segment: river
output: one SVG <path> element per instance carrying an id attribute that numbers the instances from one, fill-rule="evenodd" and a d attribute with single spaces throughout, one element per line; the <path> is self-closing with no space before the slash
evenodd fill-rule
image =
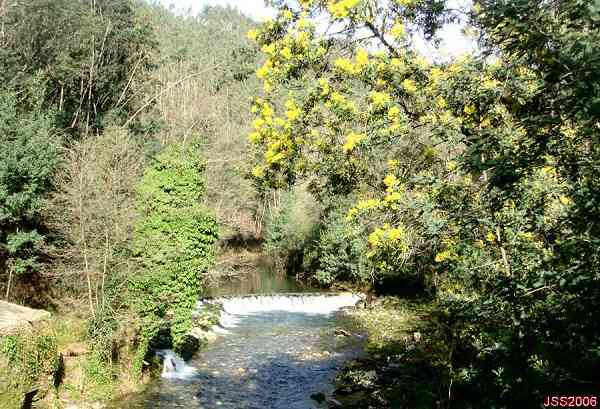
<path id="1" fill-rule="evenodd" d="M 300 292 L 311 290 L 285 277 L 278 276 L 262 269 L 246 279 L 251 281 L 224 284 L 210 293 L 213 297 L 210 302 L 218 302 L 223 305 L 224 311 L 216 340 L 185 364 L 167 350 L 167 366 L 162 377 L 152 382 L 143 395 L 126 404 L 131 409 L 146 408 L 308 409 L 327 407 L 325 403 L 319 404 L 310 395 L 321 393 L 327 394 L 332 391 L 335 374 L 344 362 L 360 354 L 357 340 L 335 334 L 336 314 L 341 308 L 355 304 L 358 298 L 351 294 L 316 293 L 304 294 Z M 255 295 L 248 295 L 249 286 Z"/>

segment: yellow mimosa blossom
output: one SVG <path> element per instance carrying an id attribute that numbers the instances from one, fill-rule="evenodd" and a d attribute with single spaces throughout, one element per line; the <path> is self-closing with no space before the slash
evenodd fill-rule
<path id="1" fill-rule="evenodd" d="M 560 203 L 566 206 L 572 203 L 572 201 L 569 197 L 562 195 L 558 197 L 560 198 L 559 199 Z"/>
<path id="2" fill-rule="evenodd" d="M 256 40 L 258 37 L 258 32 L 256 29 L 252 29 L 247 32 L 247 38 L 252 41 L 256 41 Z"/>
<path id="3" fill-rule="evenodd" d="M 252 169 L 251 173 L 254 177 L 259 178 L 263 176 L 264 174 L 264 169 L 260 166 L 256 166 Z"/>
<path id="4" fill-rule="evenodd" d="M 387 231 L 387 238 L 392 241 L 397 241 L 401 240 L 404 236 L 404 232 L 403 229 L 399 228 L 392 228 Z"/>
<path id="5" fill-rule="evenodd" d="M 273 164 L 278 162 L 285 158 L 285 154 L 282 152 L 277 152 L 273 149 L 269 149 L 265 154 L 265 159 L 268 164 Z"/>
<path id="6" fill-rule="evenodd" d="M 375 91 L 370 94 L 370 98 L 372 102 L 375 107 L 381 107 L 385 105 L 387 103 L 391 101 L 391 97 L 390 95 L 383 92 L 381 92 Z"/>
<path id="7" fill-rule="evenodd" d="M 381 228 L 376 228 L 368 237 L 368 241 L 370 245 L 374 248 L 385 247 L 391 246 L 400 250 L 406 250 L 407 246 L 404 244 L 398 245 L 398 242 L 401 242 L 405 237 L 405 233 L 404 229 L 400 226 L 396 227 L 390 227 L 387 223 Z"/>
<path id="8" fill-rule="evenodd" d="M 367 199 L 365 200 L 361 200 L 358 202 L 356 207 L 359 211 L 371 209 L 379 207 L 380 203 L 380 201 L 376 199 Z"/>
<path id="9" fill-rule="evenodd" d="M 359 134 L 352 132 L 351 133 L 347 135 L 346 140 L 343 146 L 344 153 L 345 152 L 351 152 L 355 148 L 357 144 L 366 139 L 366 135 L 364 134 Z"/>
<path id="10" fill-rule="evenodd" d="M 260 142 L 261 138 L 261 136 L 259 132 L 251 132 L 248 136 L 248 140 L 252 143 L 256 144 L 256 143 Z"/>
<path id="11" fill-rule="evenodd" d="M 483 85 L 482 83 L 484 89 L 493 89 L 498 87 L 500 83 L 497 80 L 493 79 L 487 78 L 483 81 Z"/>
<path id="12" fill-rule="evenodd" d="M 388 174 L 384 179 L 384 184 L 389 188 L 394 186 L 398 184 L 398 180 L 396 176 L 392 174 Z"/>
<path id="13" fill-rule="evenodd" d="M 398 201 L 402 198 L 402 194 L 399 192 L 391 192 L 384 197 L 384 201 L 387 203 L 393 203 Z"/>
<path id="14" fill-rule="evenodd" d="M 460 73 L 462 71 L 462 67 L 460 64 L 456 63 L 449 65 L 448 69 L 451 73 L 456 74 Z"/>
<path id="15" fill-rule="evenodd" d="M 564 125 L 560 127 L 560 130 L 561 134 L 570 139 L 573 139 L 577 135 L 577 131 L 573 128 L 569 126 Z"/>
<path id="16" fill-rule="evenodd" d="M 476 111 L 476 109 L 474 105 L 470 104 L 468 105 L 466 105 L 463 110 L 466 114 L 471 115 L 473 115 Z"/>
<path id="17" fill-rule="evenodd" d="M 442 78 L 443 78 L 443 71 L 440 69 L 436 67 L 435 67 L 431 69 L 430 73 L 430 77 L 431 81 L 435 83 L 436 82 Z"/>
<path id="18" fill-rule="evenodd" d="M 330 0 L 328 4 L 328 9 L 331 14 L 334 18 L 344 18 L 348 16 L 349 12 L 359 4 L 361 0 Z"/>
<path id="19" fill-rule="evenodd" d="M 388 116 L 389 120 L 393 121 L 397 121 L 401 112 L 399 107 L 395 106 L 392 106 L 388 111 Z"/>
<path id="20" fill-rule="evenodd" d="M 309 44 L 309 33 L 305 31 L 302 31 L 298 33 L 297 40 L 298 44 L 304 48 L 308 48 Z"/>
<path id="21" fill-rule="evenodd" d="M 275 53 L 276 47 L 274 43 L 270 43 L 272 44 L 266 44 L 262 46 L 261 51 L 266 54 L 272 55 Z"/>
<path id="22" fill-rule="evenodd" d="M 281 51 L 281 55 L 286 59 L 288 60 L 292 58 L 292 52 L 290 48 L 288 47 L 284 47 Z"/>
<path id="23" fill-rule="evenodd" d="M 486 235 L 486 239 L 487 241 L 492 243 L 495 242 L 496 238 L 496 237 L 492 231 L 489 231 Z"/>
<path id="24" fill-rule="evenodd" d="M 281 128 L 285 127 L 287 123 L 286 122 L 283 118 L 281 118 L 277 117 L 276 119 L 275 117 L 274 124 L 277 126 Z"/>
<path id="25" fill-rule="evenodd" d="M 283 11 L 282 14 L 283 19 L 288 21 L 292 19 L 293 17 L 293 13 L 288 9 L 287 9 Z"/>
<path id="26" fill-rule="evenodd" d="M 273 108 L 267 103 L 266 103 L 262 105 L 261 111 L 261 115 L 265 118 L 272 117 L 273 113 Z"/>
<path id="27" fill-rule="evenodd" d="M 371 246 L 376 248 L 380 246 L 381 244 L 381 239 L 383 235 L 383 231 L 381 229 L 377 229 L 371 233 L 368 237 L 368 241 Z"/>
<path id="28" fill-rule="evenodd" d="M 441 96 L 438 96 L 436 99 L 436 105 L 440 108 L 442 109 L 447 108 L 448 105 L 446 100 Z"/>
<path id="29" fill-rule="evenodd" d="M 287 109 L 286 114 L 287 118 L 291 121 L 295 120 L 299 117 L 301 113 L 300 108 L 296 105 L 294 101 L 290 100 L 288 100 L 285 105 Z"/>
<path id="30" fill-rule="evenodd" d="M 356 74 L 361 71 L 348 59 L 346 58 L 339 58 L 335 60 L 334 65 L 336 68 L 342 71 L 352 75 Z"/>
<path id="31" fill-rule="evenodd" d="M 361 69 L 367 65 L 369 64 L 369 57 L 368 52 L 362 49 L 357 52 L 356 58 L 356 62 L 357 68 Z"/>
<path id="32" fill-rule="evenodd" d="M 405 90 L 409 93 L 413 93 L 416 92 L 417 89 L 416 84 L 413 80 L 409 79 L 406 79 L 402 81 L 402 85 Z"/>
<path id="33" fill-rule="evenodd" d="M 299 0 L 301 7 L 305 9 L 309 8 L 313 5 L 314 1 L 315 0 Z"/>
<path id="34" fill-rule="evenodd" d="M 270 69 L 270 67 L 264 65 L 258 69 L 256 73 L 256 74 L 259 79 L 263 79 L 267 77 L 269 73 Z"/>
<path id="35" fill-rule="evenodd" d="M 346 219 L 347 221 L 351 221 L 358 213 L 358 209 L 356 208 L 350 208 L 346 215 Z"/>
<path id="36" fill-rule="evenodd" d="M 534 234 L 531 232 L 519 232 L 518 234 L 521 238 L 529 241 L 533 241 L 534 239 Z"/>
<path id="37" fill-rule="evenodd" d="M 404 37 L 405 33 L 405 29 L 403 24 L 400 22 L 396 22 L 393 26 L 390 31 L 390 34 L 394 37 L 398 39 Z"/>
<path id="38" fill-rule="evenodd" d="M 261 118 L 257 118 L 253 121 L 252 125 L 255 130 L 260 130 L 265 123 L 265 121 Z"/>
<path id="39" fill-rule="evenodd" d="M 321 87 L 321 95 L 324 96 L 328 95 L 330 92 L 330 86 L 328 80 L 324 78 L 320 78 L 318 82 L 320 87 Z"/>
<path id="40" fill-rule="evenodd" d="M 396 68 L 402 67 L 404 64 L 402 60 L 398 58 L 392 58 L 391 61 L 391 65 Z"/>
<path id="41" fill-rule="evenodd" d="M 388 162 L 387 163 L 389 168 L 392 169 L 392 170 L 397 168 L 399 164 L 399 161 L 397 160 L 388 160 Z"/>
<path id="42" fill-rule="evenodd" d="M 297 23 L 297 27 L 299 30 L 303 30 L 310 27 L 311 25 L 311 23 L 303 17 L 299 19 Z"/>
<path id="43" fill-rule="evenodd" d="M 435 262 L 441 263 L 442 262 L 450 259 L 453 257 L 452 252 L 448 250 L 444 250 L 436 255 L 435 260 Z"/>

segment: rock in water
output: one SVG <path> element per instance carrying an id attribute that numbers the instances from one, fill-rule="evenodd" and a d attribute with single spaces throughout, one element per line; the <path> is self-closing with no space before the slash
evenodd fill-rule
<path id="1" fill-rule="evenodd" d="M 321 392 L 319 392 L 317 393 L 311 394 L 310 397 L 317 402 L 320 403 L 324 402 L 326 398 L 325 394 Z"/>

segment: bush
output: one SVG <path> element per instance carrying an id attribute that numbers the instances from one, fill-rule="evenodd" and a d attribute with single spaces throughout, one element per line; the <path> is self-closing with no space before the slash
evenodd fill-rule
<path id="1" fill-rule="evenodd" d="M 320 285 L 330 285 L 336 282 L 344 281 L 361 282 L 368 282 L 370 277 L 368 261 L 366 257 L 367 249 L 367 244 L 361 229 L 355 225 L 351 225 L 346 222 L 343 212 L 335 210 L 324 220 L 319 231 L 318 238 L 313 242 L 304 256 L 304 265 L 306 270 L 313 272 L 313 277 Z"/>
<path id="2" fill-rule="evenodd" d="M 37 389 L 36 399 L 43 398 L 58 382 L 60 366 L 60 359 L 57 349 L 56 337 L 51 333 L 44 331 L 40 331 L 0 338 L 0 405 L 4 408 L 21 408 L 25 394 Z"/>
<path id="3" fill-rule="evenodd" d="M 280 204 L 271 214 L 266 223 L 264 247 L 268 254 L 275 258 L 278 270 L 291 274 L 302 273 L 304 252 L 311 246 L 317 237 L 319 226 L 319 216 L 320 210 L 316 203 L 309 194 L 302 190 L 297 189 L 292 191 L 283 192 Z"/>
<path id="4" fill-rule="evenodd" d="M 204 193 L 203 171 L 204 165 L 196 146 L 171 145 L 158 155 L 153 163 L 146 171 L 138 188 L 137 201 L 141 217 L 136 226 L 134 236 L 134 253 L 139 257 L 141 272 L 131 280 L 131 301 L 141 320 L 142 341 L 137 356 L 138 369 L 149 348 L 152 339 L 162 328 L 169 327 L 174 348 L 179 351 L 186 343 L 186 336 L 192 327 L 192 312 L 200 295 L 202 274 L 214 263 L 214 244 L 218 238 L 218 227 L 214 217 L 199 201 Z"/>
<path id="5" fill-rule="evenodd" d="M 0 271 L 6 271 L 9 277 L 1 279 L 10 287 L 14 276 L 24 277 L 37 271 L 39 248 L 44 238 L 40 233 L 40 213 L 45 195 L 49 189 L 52 175 L 58 163 L 58 139 L 53 136 L 52 122 L 49 115 L 43 113 L 39 104 L 27 113 L 18 112 L 15 94 L 0 92 Z"/>

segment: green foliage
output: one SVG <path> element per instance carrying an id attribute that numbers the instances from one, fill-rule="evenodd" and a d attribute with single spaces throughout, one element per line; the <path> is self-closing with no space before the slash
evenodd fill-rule
<path id="1" fill-rule="evenodd" d="M 252 174 L 258 185 L 284 187 L 306 179 L 322 204 L 354 198 L 358 200 L 347 212 L 347 222 L 364 228 L 363 239 L 368 241 L 367 253 L 380 291 L 396 290 L 396 284 L 426 283 L 439 302 L 440 319 L 436 332 L 448 350 L 448 391 L 464 397 L 462 407 L 535 407 L 541 396 L 555 394 L 590 394 L 598 379 L 600 326 L 593 318 L 600 299 L 600 205 L 598 127 L 600 29 L 597 4 L 579 0 L 550 3 L 536 0 L 474 2 L 466 22 L 480 31 L 482 53 L 432 64 L 411 47 L 415 26 L 434 36 L 441 22 L 460 18 L 445 1 L 357 2 L 313 0 L 294 4 L 280 1 L 280 15 L 249 34 L 265 52 L 266 62 L 257 72 L 265 87 L 253 105 L 255 131 L 250 134 L 257 160 Z M 353 45 L 316 29 L 314 17 L 323 15 L 355 41 Z M 363 30 L 371 32 L 362 43 Z"/>
<path id="2" fill-rule="evenodd" d="M 131 282 L 131 301 L 141 320 L 142 344 L 138 352 L 138 361 L 146 354 L 149 342 L 163 326 L 168 326 L 175 349 L 183 347 L 186 336 L 192 325 L 192 312 L 200 294 L 202 274 L 214 263 L 214 244 L 218 237 L 218 228 L 214 217 L 200 202 L 205 189 L 202 175 L 204 163 L 196 146 L 172 145 L 157 155 L 154 162 L 146 171 L 138 189 L 137 201 L 141 217 L 136 226 L 134 237 L 134 251 L 140 260 L 141 272 Z"/>
<path id="3" fill-rule="evenodd" d="M 56 339 L 52 333 L 40 332 L 41 333 L 31 332 L 16 336 L 7 336 L 0 338 L 0 396 L 0 404 L 9 408 L 20 408 L 24 394 L 29 392 L 35 387 L 39 388 L 37 398 L 41 398 L 56 384 L 59 373 L 60 360 L 57 348 Z"/>
<path id="4" fill-rule="evenodd" d="M 24 2 L 6 1 L 6 13 L 3 17 L 3 28 L 0 67 L 0 82 L 25 91 L 34 76 L 39 75 L 42 82 L 40 90 L 47 105 L 55 107 L 60 127 L 84 130 L 104 128 L 110 116 L 113 122 L 122 122 L 138 102 L 134 94 L 142 89 L 148 69 L 152 67 L 151 56 L 154 45 L 152 29 L 135 11 L 136 2 L 129 0 L 110 0 L 92 3 L 81 0 L 35 0 Z M 24 99 L 29 99 L 26 93 Z"/>
<path id="5" fill-rule="evenodd" d="M 85 361 L 83 364 L 83 373 L 86 391 L 88 392 L 88 398 L 89 398 L 95 401 L 109 401 L 113 396 L 115 384 L 117 382 L 111 362 L 106 360 L 102 353 L 100 353 L 94 350 L 87 356 Z"/>
<path id="6" fill-rule="evenodd" d="M 318 221 L 320 210 L 315 201 L 304 191 L 299 189 L 294 191 L 284 192 L 281 196 L 279 206 L 275 207 L 266 223 L 264 247 L 267 253 L 275 258 L 279 270 L 291 274 L 301 274 L 303 266 L 303 255 L 312 246 L 319 228 Z"/>
<path id="7" fill-rule="evenodd" d="M 157 79 L 154 93 L 162 92 L 167 86 L 171 91 L 162 95 L 156 103 L 156 109 L 165 125 L 157 137 L 163 144 L 184 141 L 192 137 L 201 137 L 205 157 L 209 159 L 206 166 L 206 203 L 216 204 L 214 210 L 225 240 L 232 236 L 248 237 L 260 235 L 261 213 L 251 181 L 244 177 L 248 166 L 247 133 L 250 123 L 250 114 L 247 109 L 248 100 L 258 87 L 258 81 L 252 73 L 260 57 L 258 49 L 246 37 L 247 30 L 256 25 L 251 19 L 230 7 L 206 7 L 196 16 L 185 10 L 179 10 L 175 13 L 159 5 L 144 8 L 156 31 L 159 47 L 159 66 L 153 75 Z M 153 112 L 151 118 L 157 117 Z M 172 87 L 177 82 L 178 86 Z"/>
<path id="8" fill-rule="evenodd" d="M 43 112 L 39 105 L 27 112 L 20 112 L 17 108 L 16 96 L 9 92 L 0 92 L 0 256 L 0 269 L 19 275 L 30 273 L 36 270 L 39 248 L 44 238 L 39 232 L 41 225 L 40 214 L 46 194 L 50 188 L 51 178 L 59 162 L 58 147 L 59 140 L 55 135 L 49 115 Z"/>
<path id="9" fill-rule="evenodd" d="M 330 285 L 339 282 L 369 283 L 371 278 L 370 273 L 370 266 L 366 257 L 367 245 L 362 229 L 347 222 L 343 213 L 339 211 L 332 211 L 324 220 L 319 230 L 318 236 L 305 253 L 303 262 L 306 270 L 314 274 L 314 278 L 320 285 Z"/>

